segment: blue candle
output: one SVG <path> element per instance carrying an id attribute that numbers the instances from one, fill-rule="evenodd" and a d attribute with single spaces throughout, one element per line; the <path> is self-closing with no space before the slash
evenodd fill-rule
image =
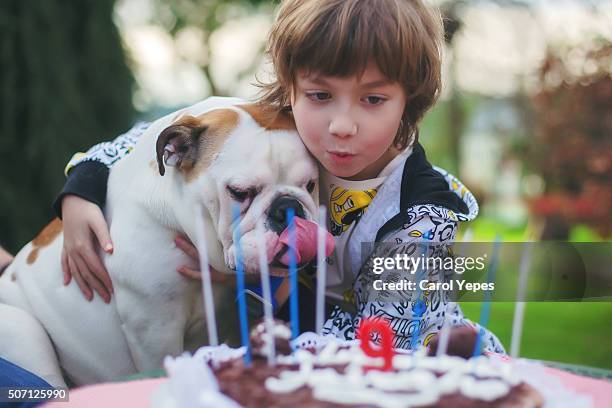
<path id="1" fill-rule="evenodd" d="M 417 289 L 415 301 L 412 307 L 412 311 L 414 319 L 411 323 L 416 322 L 412 335 L 412 339 L 410 343 L 410 350 L 416 350 L 420 334 L 420 326 L 422 317 L 426 311 L 427 305 L 422 293 L 420 282 L 427 279 L 427 271 L 422 264 L 421 264 L 417 273 L 416 272 L 415 280 L 417 285 Z M 419 248 L 423 247 L 422 257 L 427 256 L 428 250 L 428 244 L 418 244 Z"/>
<path id="2" fill-rule="evenodd" d="M 237 290 L 239 316 L 240 322 L 241 340 L 242 346 L 246 348 L 246 351 L 244 357 L 244 363 L 248 366 L 251 362 L 251 354 L 249 344 L 248 321 L 245 294 L 245 286 L 244 267 L 242 259 L 240 240 L 240 209 L 238 205 L 234 204 L 232 208 L 233 221 L 232 225 L 234 229 L 233 232 L 233 240 L 235 248 L 236 260 L 236 268 Z"/>
<path id="3" fill-rule="evenodd" d="M 478 331 L 473 353 L 473 357 L 478 357 L 481 353 L 481 346 L 482 338 L 485 333 L 485 329 L 488 325 L 490 315 L 491 303 L 491 291 L 487 290 L 484 295 L 484 300 L 482 304 L 480 316 L 480 330 Z M 493 251 L 491 259 L 491 263 L 488 269 L 487 276 L 487 280 L 488 286 L 495 281 L 495 275 L 498 265 L 498 261 L 501 242 L 501 236 L 497 235 L 493 247 Z"/>
<path id="4" fill-rule="evenodd" d="M 290 207 L 287 211 L 287 223 L 289 230 L 289 267 L 290 289 L 290 325 L 292 333 L 292 339 L 295 339 L 299 334 L 298 300 L 298 278 L 296 256 L 296 241 L 295 218 L 294 209 Z"/>

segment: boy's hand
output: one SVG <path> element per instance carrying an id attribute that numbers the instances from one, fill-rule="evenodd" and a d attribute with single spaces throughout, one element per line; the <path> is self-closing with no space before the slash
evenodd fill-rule
<path id="1" fill-rule="evenodd" d="M 197 270 L 187 265 L 182 265 L 177 268 L 177 271 L 182 275 L 188 278 L 200 280 L 202 279 L 199 263 L 200 265 L 198 250 L 188 238 L 179 235 L 175 239 L 175 245 L 192 259 L 194 264 L 198 265 Z M 212 283 L 235 284 L 235 276 L 218 272 L 209 265 Z"/>
<path id="2" fill-rule="evenodd" d="M 177 236 L 175 239 L 175 243 L 179 249 L 180 249 L 192 259 L 194 264 L 200 264 L 198 250 L 189 239 L 183 236 Z M 212 283 L 220 283 L 232 286 L 236 286 L 236 276 L 233 274 L 220 273 L 210 266 L 209 265 Z M 182 265 L 176 269 L 182 275 L 189 278 L 201 280 L 201 271 L 186 265 Z M 259 274 L 248 274 L 245 278 L 246 283 L 258 283 L 261 279 Z M 286 276 L 287 272 L 286 269 L 280 269 L 270 268 L 270 276 Z"/>
<path id="3" fill-rule="evenodd" d="M 74 195 L 68 195 L 62 199 L 62 206 L 64 241 L 61 260 L 64 277 L 64 285 L 68 285 L 73 277 L 84 295 L 90 302 L 93 298 L 92 289 L 96 291 L 106 303 L 109 303 L 113 289 L 112 283 L 109 275 L 97 252 L 97 245 L 101 246 L 104 251 L 110 254 L 114 250 L 107 224 L 100 208 L 95 204 Z"/>
<path id="4" fill-rule="evenodd" d="M 452 356 L 458 356 L 468 360 L 473 354 L 477 339 L 477 332 L 472 326 L 457 326 L 450 329 L 449 340 L 446 353 Z M 439 332 L 431 340 L 428 345 L 428 355 L 435 356 L 436 354 L 439 342 Z"/>

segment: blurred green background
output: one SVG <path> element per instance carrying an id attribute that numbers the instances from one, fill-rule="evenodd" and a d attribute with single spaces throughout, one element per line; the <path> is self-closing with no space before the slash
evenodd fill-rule
<path id="1" fill-rule="evenodd" d="M 610 240 L 612 221 L 612 2 L 602 1 L 542 1 L 514 0 L 438 1 L 445 18 L 444 88 L 439 102 L 423 121 L 420 138 L 432 162 L 458 175 L 476 195 L 481 207 L 479 219 L 461 228 L 473 241 L 491 241 L 498 236 L 505 241 L 554 240 L 584 242 Z M 105 0 L 85 2 L 4 0 L 0 7 L 0 244 L 16 252 L 54 215 L 49 206 L 64 182 L 63 169 L 72 154 L 101 141 L 111 139 L 140 119 L 151 119 L 214 94 L 254 97 L 257 90 L 252 84 L 256 78 L 270 78 L 270 67 L 262 54 L 276 2 L 264 0 Z M 521 352 L 526 357 L 612 368 L 612 303 L 528 303 Z M 494 303 L 490 325 L 509 349 L 513 303 Z M 479 303 L 464 303 L 465 314 L 478 321 Z"/>
<path id="2" fill-rule="evenodd" d="M 592 302 L 588 303 L 570 302 L 527 302 L 520 353 L 521 357 L 597 367 L 612 370 L 612 353 L 610 327 L 612 320 L 612 307 L 609 302 Z M 515 302 L 494 302 L 491 306 L 491 311 L 489 328 L 498 336 L 509 352 L 512 326 Z M 475 302 L 461 303 L 465 315 L 475 321 L 479 321 L 481 304 Z"/>

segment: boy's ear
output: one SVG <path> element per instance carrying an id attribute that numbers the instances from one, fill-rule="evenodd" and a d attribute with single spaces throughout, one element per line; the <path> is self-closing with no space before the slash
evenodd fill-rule
<path id="1" fill-rule="evenodd" d="M 162 177 L 165 173 L 165 165 L 171 167 L 176 167 L 182 170 L 188 170 L 194 167 L 197 160 L 200 137 L 205 133 L 208 127 L 204 125 L 180 124 L 182 125 L 172 125 L 162 131 L 157 140 L 156 145 L 157 160 L 159 172 Z"/>

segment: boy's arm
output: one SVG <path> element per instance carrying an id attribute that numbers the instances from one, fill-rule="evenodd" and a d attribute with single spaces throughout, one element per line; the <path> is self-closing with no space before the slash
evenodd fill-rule
<path id="1" fill-rule="evenodd" d="M 67 177 L 72 169 L 79 164 L 84 162 L 95 161 L 103 164 L 109 168 L 122 158 L 129 154 L 136 144 L 142 134 L 147 130 L 151 123 L 149 122 L 138 122 L 130 129 L 125 133 L 120 135 L 110 142 L 102 142 L 93 146 L 86 153 L 77 153 L 71 158 L 64 171 Z"/>
<path id="2" fill-rule="evenodd" d="M 384 273 L 380 275 L 374 273 L 372 259 L 377 258 L 393 258 L 397 255 L 403 255 L 411 243 L 419 242 L 424 244 L 420 249 L 427 244 L 446 243 L 451 244 L 454 240 L 458 226 L 457 222 L 443 218 L 423 214 L 415 216 L 399 228 L 384 235 L 379 243 L 375 244 L 371 253 L 367 255 L 368 260 L 363 264 L 354 283 L 353 290 L 344 296 L 357 306 L 356 316 L 343 311 L 337 306 L 332 312 L 332 317 L 324 324 L 324 333 L 333 335 L 348 340 L 353 340 L 360 318 L 381 317 L 389 321 L 392 327 L 405 328 L 395 332 L 395 348 L 410 348 L 414 331 L 413 327 L 421 314 L 414 309 L 403 307 L 393 307 L 397 303 L 416 304 L 416 291 L 400 294 L 396 291 L 374 291 L 374 280 L 387 281 L 388 275 Z M 414 276 L 402 276 L 391 270 L 395 277 L 389 277 L 389 281 L 401 279 L 414 280 Z M 424 275 L 428 276 L 432 272 L 426 270 Z M 415 259 L 421 254 L 414 254 Z"/>
<path id="3" fill-rule="evenodd" d="M 150 124 L 139 123 L 126 133 L 117 137 L 114 141 L 97 144 L 84 154 L 76 154 L 65 169 L 68 179 L 53 205 L 56 214 L 63 219 L 64 240 L 61 260 L 65 286 L 74 278 L 87 300 L 92 300 L 94 289 L 106 303 L 110 302 L 113 286 L 109 275 L 99 255 L 99 248 L 109 254 L 113 252 L 113 246 L 108 227 L 102 211 L 106 200 L 107 185 L 110 167 L 132 150 L 138 139 Z"/>
<path id="4" fill-rule="evenodd" d="M 439 246 L 442 250 L 441 256 L 452 256 L 447 253 L 445 247 L 454 243 L 459 225 L 455 220 L 428 215 L 423 215 L 416 218 L 399 229 L 384 237 L 384 241 L 397 246 L 398 253 L 411 242 L 419 242 L 425 245 Z M 401 308 L 391 307 L 381 307 L 377 312 L 389 319 L 408 319 L 413 321 L 427 318 L 434 329 L 430 332 L 420 333 L 416 344 L 428 345 L 429 341 L 436 338 L 437 331 L 436 326 L 442 324 L 442 318 L 434 325 L 431 320 L 440 312 L 445 312 L 450 322 L 451 326 L 456 328 L 468 326 L 478 331 L 482 329 L 481 326 L 464 317 L 458 304 L 450 301 L 445 293 L 440 293 L 440 299 L 447 299 L 439 302 L 439 306 L 435 305 L 430 294 L 424 298 L 426 309 L 422 312 L 417 312 L 413 309 L 400 313 Z M 505 354 L 504 347 L 496 336 L 485 328 L 481 339 L 483 348 L 487 351 L 501 354 Z M 440 279 L 439 274 L 446 271 L 437 271 L 432 268 L 424 268 L 422 278 L 427 280 Z M 367 314 L 374 309 L 359 305 L 359 309 Z M 396 256 L 392 250 L 384 256 L 391 257 Z M 397 333 L 398 337 L 407 337 L 405 333 Z M 421 291 L 417 291 L 420 300 L 424 295 Z M 389 303 L 397 303 L 398 299 L 390 299 Z M 362 273 L 371 273 L 371 271 L 362 271 Z M 442 310 L 433 310 L 440 306 Z M 429 250 L 425 256 L 430 255 Z M 419 299 L 411 299 L 415 302 Z M 414 340 L 410 338 L 410 344 Z"/>
<path id="5" fill-rule="evenodd" d="M 68 178 L 61 191 L 53 203 L 53 208 L 58 217 L 62 219 L 62 202 L 65 197 L 69 195 L 74 195 L 84 199 L 95 204 L 102 209 L 104 206 L 106 198 L 107 184 L 110 169 L 100 162 L 96 161 L 84 161 L 72 168 L 68 174 Z"/>

